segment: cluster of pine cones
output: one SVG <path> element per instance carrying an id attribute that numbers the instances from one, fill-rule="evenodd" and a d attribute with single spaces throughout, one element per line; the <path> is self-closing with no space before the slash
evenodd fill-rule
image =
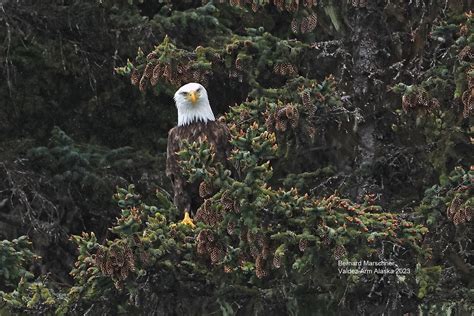
<path id="1" fill-rule="evenodd" d="M 347 255 L 347 251 L 345 247 L 342 245 L 336 245 L 333 250 L 333 256 L 334 260 L 338 261 L 339 260 L 343 258 Z"/>
<path id="2" fill-rule="evenodd" d="M 466 46 L 459 52 L 458 57 L 458 59 L 461 61 L 472 61 L 474 58 L 474 49 L 470 46 Z"/>
<path id="3" fill-rule="evenodd" d="M 209 226 L 214 227 L 218 225 L 222 220 L 223 219 L 223 215 L 217 208 L 213 208 L 212 205 L 212 200 L 207 198 L 197 211 L 196 214 L 195 218 L 196 220 L 204 223 Z"/>
<path id="4" fill-rule="evenodd" d="M 306 116 L 306 122 L 310 123 L 305 125 L 305 130 L 306 128 L 305 134 L 309 136 L 312 140 L 316 134 L 316 129 L 314 124 L 316 113 L 316 106 L 313 102 L 313 100 L 317 102 L 323 103 L 325 101 L 325 97 L 319 92 L 313 92 L 309 89 L 305 89 L 300 93 L 302 105 L 302 109 Z"/>
<path id="5" fill-rule="evenodd" d="M 301 0 L 303 1 L 297 0 L 293 0 L 289 1 L 285 0 L 273 0 L 273 4 L 281 11 L 285 10 L 290 12 L 294 12 L 298 10 L 300 7 L 300 2 L 304 7 L 308 8 L 311 8 L 316 6 L 317 4 L 317 0 Z"/>
<path id="6" fill-rule="evenodd" d="M 118 288 L 122 288 L 122 282 L 128 277 L 129 273 L 135 271 L 135 258 L 132 251 L 128 245 L 124 244 L 124 245 L 115 244 L 108 249 L 105 247 L 100 247 L 97 251 L 94 258 L 95 260 L 95 265 L 100 269 L 103 274 L 112 278 L 115 282 L 115 286 Z"/>
<path id="7" fill-rule="evenodd" d="M 209 226 L 214 227 L 220 223 L 223 219 L 224 213 L 234 212 L 235 214 L 240 212 L 237 202 L 230 197 L 229 192 L 225 191 L 221 196 L 220 203 L 223 207 L 222 211 L 212 206 L 212 200 L 207 198 L 197 211 L 195 219 L 204 223 Z M 203 181 L 199 187 L 199 193 L 201 197 L 209 196 L 213 192 L 209 184 Z"/>
<path id="8" fill-rule="evenodd" d="M 153 56 L 147 59 L 151 60 L 145 66 L 143 73 L 140 73 L 135 67 L 132 71 L 131 76 L 131 83 L 134 85 L 138 85 L 140 91 L 144 92 L 149 84 L 152 86 L 156 86 L 160 80 L 167 82 L 175 86 L 180 86 L 188 82 L 200 82 L 205 85 L 207 84 L 209 72 L 207 71 L 199 70 L 194 68 L 194 62 L 190 61 L 186 63 L 179 63 L 176 65 L 172 65 L 172 63 L 164 63 L 153 60 Z"/>
<path id="9" fill-rule="evenodd" d="M 297 67 L 290 63 L 284 62 L 282 63 L 277 63 L 274 65 L 273 72 L 274 73 L 278 75 L 284 76 L 288 76 L 292 77 L 297 75 L 298 73 Z"/>
<path id="10" fill-rule="evenodd" d="M 468 77 L 468 89 L 463 93 L 462 97 L 462 101 L 464 105 L 463 115 L 466 119 L 467 118 L 474 113 L 474 77 Z M 471 68 L 471 71 L 474 71 L 474 68 Z"/>
<path id="11" fill-rule="evenodd" d="M 269 239 L 261 233 L 253 233 L 247 229 L 242 229 L 240 236 L 240 240 L 244 241 L 248 244 L 250 256 L 255 260 L 255 273 L 258 278 L 263 278 L 269 275 L 269 266 L 270 248 Z"/>
<path id="12" fill-rule="evenodd" d="M 298 125 L 300 116 L 297 106 L 290 103 L 278 109 L 274 112 L 270 113 L 271 112 L 266 112 L 267 117 L 265 123 L 267 130 L 271 133 L 277 131 L 281 132 L 285 132 L 288 128 L 290 126 L 295 129 Z"/>
<path id="13" fill-rule="evenodd" d="M 200 232 L 197 237 L 197 253 L 201 255 L 209 256 L 212 264 L 215 264 L 222 260 L 225 254 L 225 252 L 222 245 L 218 242 L 216 237 L 211 230 L 206 229 Z"/>
<path id="14" fill-rule="evenodd" d="M 300 32 L 303 34 L 308 33 L 312 31 L 316 28 L 318 20 L 317 15 L 315 12 L 313 12 L 307 16 L 302 17 L 301 19 L 293 18 L 292 22 L 291 23 L 291 28 L 292 32 L 296 34 Z"/>
<path id="15" fill-rule="evenodd" d="M 199 195 L 201 198 L 205 198 L 211 196 L 214 192 L 212 185 L 205 181 L 202 181 L 199 186 Z"/>
<path id="16" fill-rule="evenodd" d="M 452 201 L 450 205 L 447 209 L 447 217 L 456 225 L 462 224 L 471 221 L 474 215 L 474 209 L 470 206 L 465 204 L 459 196 L 456 196 Z"/>
<path id="17" fill-rule="evenodd" d="M 402 100 L 402 107 L 405 112 L 414 109 L 421 109 L 425 110 L 429 112 L 435 109 L 439 108 L 440 104 L 436 98 L 431 98 L 428 94 L 424 89 L 419 89 L 415 91 L 408 94 L 403 95 Z"/>
<path id="18" fill-rule="evenodd" d="M 247 254 L 240 256 L 241 264 L 254 259 L 256 276 L 262 278 L 268 275 L 268 260 L 270 257 L 270 250 L 269 239 L 260 233 L 253 233 L 247 228 L 243 226 L 240 230 L 240 235 L 236 236 L 237 222 L 231 218 L 227 223 L 227 232 L 229 236 L 235 236 L 248 245 Z M 219 202 L 223 209 L 213 208 L 211 199 L 206 199 L 199 209 L 194 219 L 200 221 L 209 226 L 214 228 L 224 220 L 223 213 L 230 213 L 239 214 L 240 210 L 237 204 L 231 197 L 228 191 L 224 191 L 220 198 Z M 209 258 L 212 264 L 216 264 L 220 262 L 226 254 L 225 247 L 219 242 L 217 237 L 211 229 L 205 229 L 200 232 L 197 237 L 197 253 Z M 204 193 L 211 192 L 206 188 L 208 184 L 200 184 L 200 190 Z M 224 271 L 229 272 L 232 270 L 230 266 L 224 264 Z"/>

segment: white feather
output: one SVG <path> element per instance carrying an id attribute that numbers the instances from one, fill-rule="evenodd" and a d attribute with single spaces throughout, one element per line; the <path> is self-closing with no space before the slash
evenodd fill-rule
<path id="1" fill-rule="evenodd" d="M 178 126 L 187 125 L 194 122 L 201 121 L 205 123 L 209 121 L 215 121 L 214 115 L 210 106 L 206 89 L 199 83 L 188 83 L 178 89 L 174 96 L 175 103 L 178 111 Z M 186 94 L 193 91 L 198 92 L 199 96 L 197 100 L 194 104 L 188 100 Z"/>

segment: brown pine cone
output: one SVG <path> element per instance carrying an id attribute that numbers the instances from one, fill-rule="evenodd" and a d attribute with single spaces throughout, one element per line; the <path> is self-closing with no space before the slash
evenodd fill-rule
<path id="1" fill-rule="evenodd" d="M 333 251 L 333 256 L 336 261 L 339 260 L 347 255 L 347 252 L 344 246 L 342 245 L 336 245 L 336 246 Z"/>
<path id="2" fill-rule="evenodd" d="M 204 181 L 202 181 L 199 186 L 199 195 L 200 197 L 205 198 L 211 195 L 212 193 L 212 189 L 210 185 Z"/>
<path id="3" fill-rule="evenodd" d="M 134 68 L 132 71 L 130 79 L 131 80 L 131 84 L 133 85 L 137 85 L 139 82 L 141 77 L 139 76 L 141 76 L 137 69 Z"/>
<path id="4" fill-rule="evenodd" d="M 274 256 L 273 261 L 273 266 L 277 269 L 281 267 L 282 261 L 283 258 L 280 256 Z"/>
<path id="5" fill-rule="evenodd" d="M 139 89 L 141 92 L 145 92 L 147 85 L 148 82 L 146 77 L 144 76 L 143 75 L 139 83 Z"/>
<path id="6" fill-rule="evenodd" d="M 256 259 L 255 266 L 256 276 L 259 278 L 263 278 L 267 276 L 268 274 L 265 268 L 265 262 L 263 258 L 264 257 L 258 256 Z"/>
<path id="7" fill-rule="evenodd" d="M 160 64 L 156 64 L 154 68 L 153 69 L 152 78 L 157 79 L 159 79 L 161 75 L 163 70 L 161 65 Z"/>
<path id="8" fill-rule="evenodd" d="M 229 235 L 233 235 L 235 232 L 236 223 L 233 221 L 229 221 L 227 225 L 227 231 Z"/>
<path id="9" fill-rule="evenodd" d="M 300 239 L 299 244 L 299 249 L 302 253 L 303 252 L 307 249 L 309 243 L 307 239 Z"/>
<path id="10" fill-rule="evenodd" d="M 310 93 L 308 91 L 304 91 L 301 93 L 301 97 L 303 105 L 305 108 L 309 108 L 312 107 L 311 98 Z"/>
<path id="11" fill-rule="evenodd" d="M 300 28 L 302 34 L 304 34 L 308 32 L 309 30 L 308 20 L 307 17 L 303 17 L 301 21 Z"/>
<path id="12" fill-rule="evenodd" d="M 153 74 L 154 65 L 150 63 L 148 63 L 145 68 L 144 71 L 143 76 L 146 78 L 151 78 Z"/>
<path id="13" fill-rule="evenodd" d="M 291 22 L 291 29 L 294 34 L 297 34 L 298 33 L 300 28 L 299 29 L 299 24 L 298 22 L 294 17 Z"/>
<path id="14" fill-rule="evenodd" d="M 307 32 L 311 32 L 316 28 L 318 19 L 317 20 L 317 16 L 315 12 L 312 12 L 307 18 L 306 16 L 307 22 Z"/>
<path id="15" fill-rule="evenodd" d="M 211 263 L 215 264 L 216 263 L 221 259 L 222 251 L 217 247 L 213 247 L 210 253 L 210 255 Z"/>

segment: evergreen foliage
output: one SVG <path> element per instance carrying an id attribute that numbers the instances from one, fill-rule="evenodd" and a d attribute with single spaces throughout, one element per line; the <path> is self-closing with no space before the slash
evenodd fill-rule
<path id="1" fill-rule="evenodd" d="M 11 241 L 3 240 L 1 244 L 1 265 L 2 269 L 0 270 L 1 274 L 1 278 L 2 290 L 6 290 L 8 288 L 14 288 L 21 278 L 29 278 L 34 277 L 32 273 L 25 269 L 28 265 L 36 257 L 30 249 L 31 244 L 24 235 Z"/>
<path id="2" fill-rule="evenodd" d="M 123 1 L 94 0 L 47 3 L 8 0 L 0 5 L 1 68 L 6 77 L 0 89 L 0 238 L 0 313 L 117 315 L 134 313 L 148 315 L 187 314 L 316 314 L 356 313 L 369 314 L 419 312 L 423 314 L 473 313 L 473 145 L 474 19 L 468 1 L 317 1 L 307 0 Z M 194 216 L 195 225 L 184 225 L 168 194 L 170 185 L 163 175 L 167 132 L 177 121 L 172 96 L 177 87 L 192 80 L 206 85 L 213 110 L 227 124 L 232 135 L 228 169 L 214 160 L 214 149 L 205 141 L 190 143 L 179 153 L 183 173 L 192 181 L 199 181 L 199 195 L 205 200 Z M 399 273 L 343 273 L 343 262 L 385 262 Z"/>

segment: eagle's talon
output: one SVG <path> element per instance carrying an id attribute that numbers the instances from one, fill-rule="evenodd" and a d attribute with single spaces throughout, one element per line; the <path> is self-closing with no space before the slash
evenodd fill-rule
<path id="1" fill-rule="evenodd" d="M 190 219 L 189 212 L 186 211 L 183 219 L 181 222 L 181 224 L 187 225 L 191 227 L 191 228 L 195 228 L 195 226 L 196 226 L 191 218 Z"/>

